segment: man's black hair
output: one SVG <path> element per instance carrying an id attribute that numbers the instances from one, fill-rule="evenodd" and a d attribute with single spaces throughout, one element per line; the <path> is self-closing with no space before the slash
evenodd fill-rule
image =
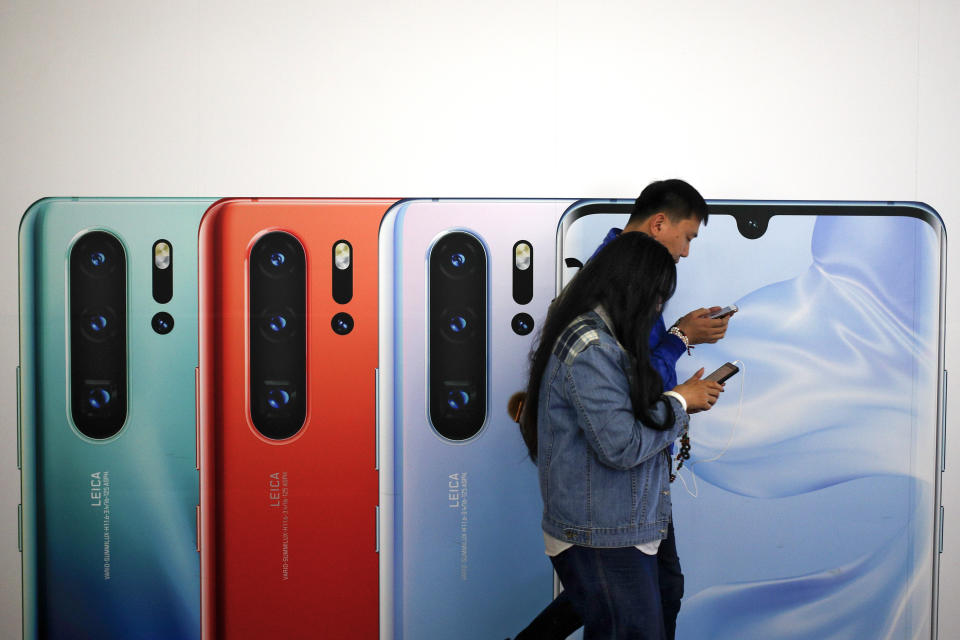
<path id="1" fill-rule="evenodd" d="M 689 218 L 695 217 L 706 226 L 708 217 L 707 204 L 701 195 L 693 186 L 681 179 L 667 179 L 649 184 L 641 193 L 635 202 L 628 224 L 640 222 L 659 212 L 665 213 L 672 223 L 676 223 Z"/>

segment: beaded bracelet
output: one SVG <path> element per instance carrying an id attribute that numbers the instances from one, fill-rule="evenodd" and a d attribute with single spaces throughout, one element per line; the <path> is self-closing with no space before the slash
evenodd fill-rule
<path id="1" fill-rule="evenodd" d="M 688 355 L 692 355 L 691 351 L 693 347 L 689 344 L 689 340 L 685 333 L 675 324 L 668 329 L 668 334 L 673 335 L 680 339 L 683 343 Z"/>

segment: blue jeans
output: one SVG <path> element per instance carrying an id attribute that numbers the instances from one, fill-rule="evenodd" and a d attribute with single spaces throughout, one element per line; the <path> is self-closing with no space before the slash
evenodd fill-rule
<path id="1" fill-rule="evenodd" d="M 667 538 L 661 542 L 656 559 L 656 573 L 662 616 L 664 637 L 670 640 L 674 639 L 677 619 L 684 590 L 684 580 L 677 553 L 673 525 L 671 521 Z M 571 595 L 566 589 L 536 617 L 526 629 L 516 636 L 516 640 L 563 640 L 583 625 L 584 617 L 571 599 Z M 561 574 L 561 579 L 567 589 L 567 581 Z"/>

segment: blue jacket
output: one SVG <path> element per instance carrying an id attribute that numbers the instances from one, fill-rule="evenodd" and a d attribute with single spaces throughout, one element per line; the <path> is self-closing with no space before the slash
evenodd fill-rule
<path id="1" fill-rule="evenodd" d="M 560 540 L 591 547 L 626 547 L 665 538 L 672 513 L 669 476 L 671 466 L 668 447 L 687 427 L 690 420 L 677 399 L 662 396 L 650 411 L 660 425 L 673 420 L 666 430 L 652 429 L 635 418 L 629 392 L 628 374 L 629 358 L 596 312 L 591 311 L 573 320 L 554 345 L 539 391 L 538 426 L 538 472 L 544 507 L 542 530 Z"/>
<path id="2" fill-rule="evenodd" d="M 675 336 L 668 333 L 662 314 L 661 313 L 651 331 L 649 344 L 650 350 L 650 362 L 661 378 L 664 390 L 669 390 L 677 386 L 676 363 L 685 350 L 682 340 Z M 595 256 L 599 251 L 623 231 L 617 228 L 611 228 L 602 242 L 591 257 Z"/>

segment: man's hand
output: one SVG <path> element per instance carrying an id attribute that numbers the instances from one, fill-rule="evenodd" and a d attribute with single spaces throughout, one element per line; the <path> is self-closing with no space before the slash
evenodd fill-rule
<path id="1" fill-rule="evenodd" d="M 676 322 L 676 326 L 687 336 L 690 345 L 709 343 L 715 343 L 724 337 L 726 332 L 728 323 L 735 311 L 722 318 L 712 319 L 708 317 L 709 314 L 718 311 L 723 307 L 700 308 L 685 315 Z"/>

